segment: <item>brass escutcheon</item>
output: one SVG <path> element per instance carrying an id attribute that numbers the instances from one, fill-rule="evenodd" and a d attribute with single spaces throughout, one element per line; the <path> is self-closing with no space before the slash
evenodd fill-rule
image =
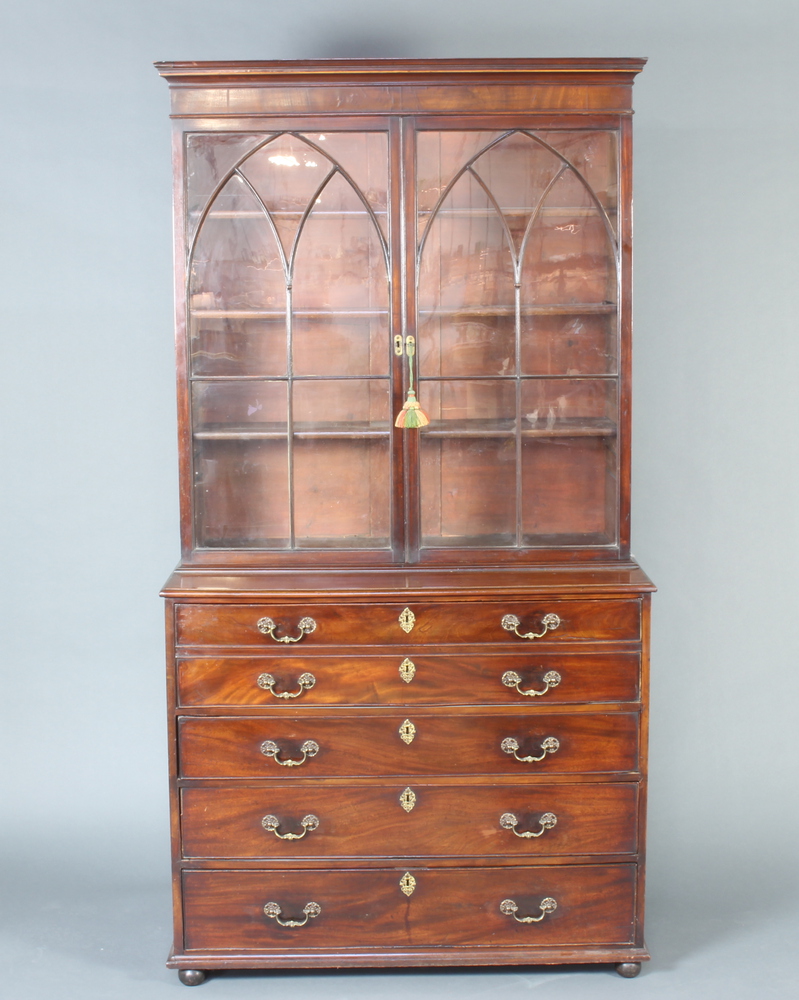
<path id="1" fill-rule="evenodd" d="M 407 606 L 401 613 L 398 619 L 400 626 L 406 634 L 407 633 L 411 632 L 414 627 L 416 620 L 414 613 Z"/>
<path id="2" fill-rule="evenodd" d="M 408 813 L 413 810 L 417 800 L 416 795 L 410 787 L 406 787 L 399 797 L 400 806 Z"/>
<path id="3" fill-rule="evenodd" d="M 412 722 L 407 718 L 400 726 L 398 731 L 401 739 L 408 745 L 412 743 L 416 734 L 416 728 Z"/>
<path id="4" fill-rule="evenodd" d="M 405 658 L 400 665 L 399 672 L 402 679 L 405 683 L 410 683 L 414 678 L 416 671 L 415 665 L 409 658 Z"/>
<path id="5" fill-rule="evenodd" d="M 404 894 L 409 897 L 412 895 L 416 887 L 416 879 L 407 871 L 402 877 L 399 883 L 399 887 Z"/>

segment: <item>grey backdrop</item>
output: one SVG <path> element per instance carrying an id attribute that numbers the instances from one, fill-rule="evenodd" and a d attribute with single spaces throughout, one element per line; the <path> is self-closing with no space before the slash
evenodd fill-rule
<path id="1" fill-rule="evenodd" d="M 168 90 L 150 65 L 154 59 L 293 58 L 328 56 L 650 56 L 636 85 L 634 551 L 657 584 L 653 641 L 649 941 L 656 960 L 634 985 L 591 970 L 330 975 L 232 976 L 203 985 L 208 997 L 320 997 L 489 996 L 539 991 L 549 996 L 794 997 L 799 990 L 789 959 L 796 954 L 798 688 L 796 578 L 799 499 L 797 464 L 799 157 L 796 0 L 336 0 L 229 0 L 31 1 L 4 5 L 2 41 L 2 350 L 0 354 L 4 505 L 2 725 L 3 938 L 0 947 L 0 990 L 14 1000 L 177 997 L 184 988 L 162 968 L 170 934 L 160 585 L 178 557 L 172 358 Z"/>

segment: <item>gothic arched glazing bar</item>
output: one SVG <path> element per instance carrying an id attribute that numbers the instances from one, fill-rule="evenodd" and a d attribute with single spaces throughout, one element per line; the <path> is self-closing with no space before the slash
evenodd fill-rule
<path id="1" fill-rule="evenodd" d="M 216 185 L 201 212 L 188 246 L 186 279 L 187 283 L 187 301 L 190 301 L 193 263 L 204 225 L 226 185 L 235 177 L 243 184 L 266 221 L 275 243 L 280 260 L 286 294 L 285 320 L 287 361 L 286 376 L 277 379 L 287 383 L 287 427 L 288 519 L 289 545 L 293 549 L 296 543 L 295 518 L 293 436 L 294 432 L 293 399 L 294 380 L 293 361 L 293 290 L 294 270 L 301 238 L 320 196 L 330 182 L 339 175 L 361 204 L 377 236 L 385 269 L 386 287 L 390 287 L 391 278 L 389 248 L 373 208 L 351 175 L 337 159 L 298 132 L 285 130 L 272 134 L 242 155 L 226 172 Z M 246 165 L 279 140 L 290 137 L 322 158 L 322 168 L 329 167 L 324 177 L 308 198 L 289 246 L 285 247 L 272 212 L 255 185 L 244 172 Z"/>
<path id="2" fill-rule="evenodd" d="M 288 259 L 286 272 L 287 282 L 289 286 L 293 283 L 294 262 L 295 262 L 298 243 L 306 222 L 309 216 L 325 188 L 334 176 L 341 173 L 335 164 L 324 178 L 312 195 L 304 210 L 295 233 Z"/>
<path id="3" fill-rule="evenodd" d="M 294 132 L 288 133 L 318 153 L 334 166 L 335 170 L 345 179 L 361 202 L 370 218 L 378 235 L 383 253 L 389 284 L 391 279 L 391 271 L 388 244 L 381 229 L 374 210 L 355 181 L 342 165 L 319 146 L 301 134 Z M 312 200 L 311 205 L 315 204 Z"/>
<path id="4" fill-rule="evenodd" d="M 205 220 L 212 208 L 214 200 L 232 177 L 237 175 L 247 182 L 249 189 L 255 191 L 240 170 L 247 160 L 281 137 L 289 135 L 311 148 L 334 166 L 334 171 L 341 174 L 363 205 L 378 235 L 385 263 L 388 282 L 391 276 L 388 244 L 372 207 L 352 177 L 342 165 L 319 146 L 298 132 L 282 131 L 273 134 L 242 156 L 225 174 L 214 189 L 201 213 L 190 241 L 187 256 L 187 273 L 189 273 L 198 236 Z M 301 229 L 315 202 L 313 198 L 301 221 Z M 294 249 L 289 257 L 294 258 Z M 296 249 L 297 236 L 294 241 Z M 278 238 L 278 246 L 282 246 Z M 262 198 L 258 201 L 263 205 Z"/>
<path id="5" fill-rule="evenodd" d="M 500 206 L 492 192 L 477 172 L 470 166 L 467 171 L 476 181 L 488 198 L 490 203 L 498 215 L 508 246 L 513 264 L 515 281 L 518 281 L 519 262 L 515 253 L 511 231 L 504 214 Z"/>
<path id="6" fill-rule="evenodd" d="M 598 211 L 613 249 L 614 260 L 618 270 L 618 240 L 605 210 L 593 189 L 581 172 L 569 159 L 548 143 L 534 133 L 524 129 L 514 129 L 506 132 L 496 138 L 482 148 L 468 160 L 453 177 L 443 190 L 430 213 L 417 248 L 417 275 L 425 243 L 433 221 L 453 187 L 467 171 L 477 176 L 472 167 L 481 156 L 514 134 L 524 135 L 552 154 L 568 169 L 572 171 L 586 190 Z M 519 259 L 523 258 L 523 253 L 519 253 Z"/>
<path id="7" fill-rule="evenodd" d="M 618 240 L 603 205 L 599 200 L 596 193 L 581 172 L 561 153 L 534 133 L 527 130 L 518 130 L 518 132 L 525 135 L 554 154 L 568 169 L 572 171 L 583 186 L 594 204 L 602 219 L 610 243 L 614 251 L 614 259 L 618 271 L 619 265 L 619 247 Z"/>
<path id="8" fill-rule="evenodd" d="M 441 193 L 430 213 L 418 245 L 416 258 L 417 266 L 417 283 L 422 254 L 432 223 L 436 217 L 444 201 L 448 196 L 455 185 L 465 173 L 469 170 L 476 159 L 511 135 L 518 130 L 510 130 L 493 140 L 485 146 L 476 154 L 469 159 L 453 177 Z"/>
<path id="9" fill-rule="evenodd" d="M 198 219 L 196 227 L 188 243 L 187 256 L 187 273 L 190 272 L 194 252 L 197 240 L 203 224 L 212 207 L 215 200 L 219 194 L 232 177 L 238 172 L 240 166 L 245 160 L 282 136 L 288 134 L 284 131 L 272 134 L 235 162 L 223 176 L 209 197 Z"/>
<path id="10" fill-rule="evenodd" d="M 271 213 L 253 185 L 247 177 L 236 168 L 234 172 L 233 176 L 238 176 L 252 194 L 266 218 L 268 222 L 277 246 L 284 274 L 284 280 L 289 283 L 289 263 L 286 257 L 277 228 Z"/>

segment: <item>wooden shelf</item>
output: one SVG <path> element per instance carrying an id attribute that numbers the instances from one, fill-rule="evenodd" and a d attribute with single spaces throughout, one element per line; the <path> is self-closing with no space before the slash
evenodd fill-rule
<path id="1" fill-rule="evenodd" d="M 618 307 L 612 303 L 559 303 L 523 306 L 520 311 L 522 316 L 595 315 L 615 315 Z M 461 308 L 426 310 L 419 310 L 419 317 L 448 318 L 514 318 L 515 310 L 512 306 L 498 307 L 467 306 Z M 191 308 L 191 316 L 197 319 L 266 319 L 285 320 L 286 310 L 222 310 L 202 308 Z M 331 320 L 345 318 L 364 319 L 389 317 L 389 310 L 367 310 L 366 309 L 293 310 L 292 315 L 293 319 L 314 319 Z"/>
<path id="2" fill-rule="evenodd" d="M 538 211 L 539 217 L 567 216 L 574 217 L 592 217 L 597 215 L 599 209 L 595 206 L 546 206 Z M 496 211 L 492 208 L 455 208 L 451 209 L 439 209 L 435 214 L 440 217 L 477 218 L 496 217 Z M 520 217 L 526 218 L 535 211 L 535 206 L 529 207 L 516 207 L 502 208 L 503 216 Z M 423 218 L 429 217 L 433 213 L 433 209 L 426 209 L 417 211 L 418 217 Z M 602 210 L 609 216 L 616 215 L 617 208 L 602 206 Z"/>
<path id="3" fill-rule="evenodd" d="M 522 316 L 595 315 L 614 315 L 617 311 L 617 306 L 612 303 L 559 303 L 522 306 L 520 312 Z M 513 318 L 515 314 L 515 307 L 498 307 L 466 306 L 461 308 L 423 310 L 419 311 L 419 317 L 449 318 L 460 317 L 469 318 L 473 317 L 482 318 Z"/>
<path id="4" fill-rule="evenodd" d="M 442 439 L 481 439 L 514 438 L 517 432 L 514 424 L 504 421 L 500 423 L 492 421 L 433 421 L 420 432 L 426 437 Z M 588 418 L 584 420 L 560 420 L 551 425 L 545 423 L 541 426 L 523 426 L 520 432 L 521 439 L 545 438 L 616 437 L 616 427 L 614 423 L 606 419 Z"/>
<path id="5" fill-rule="evenodd" d="M 539 217 L 567 216 L 574 217 L 594 217 L 598 211 L 597 207 L 575 206 L 568 207 L 546 206 L 538 212 Z M 496 211 L 492 208 L 464 209 L 439 209 L 436 213 L 437 217 L 464 218 L 487 218 L 496 216 Z M 261 209 L 241 210 L 212 209 L 206 214 L 205 218 L 232 219 L 248 219 L 265 218 Z M 360 217 L 369 218 L 371 214 L 363 210 L 333 210 L 315 209 L 309 214 L 315 217 Z M 534 211 L 534 206 L 502 208 L 503 216 L 528 218 Z M 304 211 L 294 210 L 277 210 L 269 212 L 273 218 L 302 218 Z M 418 218 L 428 218 L 432 213 L 431 209 L 417 211 Z M 609 217 L 616 214 L 617 208 L 603 206 L 603 210 Z M 373 209 L 373 214 L 378 218 L 386 216 L 386 209 Z M 200 209 L 190 212 L 190 217 L 196 218 L 201 215 Z"/>
<path id="6" fill-rule="evenodd" d="M 258 209 L 251 210 L 210 210 L 204 218 L 231 219 L 261 219 L 265 217 L 263 211 Z M 343 217 L 356 217 L 371 218 L 370 214 L 364 210 L 357 211 L 349 210 L 329 210 L 315 209 L 309 214 L 315 218 L 322 217 L 336 218 Z M 272 218 L 301 218 L 305 211 L 277 210 L 269 212 Z M 386 216 L 386 209 L 374 209 L 373 214 L 378 218 Z M 194 211 L 190 213 L 190 217 L 197 219 L 202 211 Z"/>
<path id="7" fill-rule="evenodd" d="M 507 422 L 485 421 L 460 421 L 434 420 L 420 431 L 428 438 L 445 439 L 485 439 L 512 438 L 516 436 L 516 426 Z M 386 423 L 366 424 L 294 425 L 292 437 L 296 440 L 355 440 L 388 439 L 391 427 Z M 608 420 L 591 418 L 584 420 L 560 420 L 551 425 L 521 427 L 521 439 L 546 438 L 616 437 L 616 425 Z M 267 425 L 263 426 L 234 426 L 199 428 L 194 433 L 194 440 L 239 441 L 266 440 L 288 440 L 288 426 Z"/>
<path id="8" fill-rule="evenodd" d="M 388 422 L 371 424 L 359 423 L 317 425 L 299 424 L 295 423 L 292 436 L 295 440 L 312 439 L 340 440 L 345 439 L 388 439 L 390 428 Z M 195 440 L 236 440 L 240 441 L 261 440 L 288 440 L 288 426 L 284 425 L 218 426 L 197 429 L 193 435 Z"/>
<path id="9" fill-rule="evenodd" d="M 286 310 L 246 310 L 221 310 L 201 308 L 191 308 L 191 314 L 193 318 L 204 319 L 265 319 L 286 320 Z M 381 318 L 389 319 L 389 310 L 358 310 L 352 309 L 304 310 L 300 309 L 292 312 L 292 319 L 332 319 L 351 318 L 358 319 Z"/>

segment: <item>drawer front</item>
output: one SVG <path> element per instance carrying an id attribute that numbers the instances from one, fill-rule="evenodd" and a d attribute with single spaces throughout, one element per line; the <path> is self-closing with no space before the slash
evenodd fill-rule
<path id="1" fill-rule="evenodd" d="M 293 858 L 467 856 L 522 856 L 620 854 L 636 852 L 637 783 L 476 786 L 395 782 L 378 786 L 311 787 L 294 785 L 208 788 L 194 787 L 182 790 L 183 856 L 201 858 Z"/>
<path id="2" fill-rule="evenodd" d="M 567 601 L 558 599 L 542 599 L 535 602 L 510 600 L 500 602 L 407 603 L 414 620 L 406 619 L 404 629 L 400 621 L 406 604 L 346 603 L 314 605 L 272 605 L 182 604 L 175 607 L 176 640 L 179 645 L 219 646 L 254 646 L 284 655 L 288 647 L 299 648 L 293 643 L 281 643 L 279 639 L 295 639 L 302 649 L 333 645 L 360 646 L 367 645 L 458 644 L 476 642 L 530 648 L 537 642 L 590 641 L 636 641 L 640 639 L 640 600 L 632 599 Z M 523 635 L 545 633 L 538 639 L 524 639 L 501 625 L 504 617 L 511 614 L 519 619 L 518 632 Z M 267 619 L 274 623 L 274 638 L 259 631 L 258 622 Z M 552 630 L 541 624 L 546 615 L 557 615 L 560 623 Z M 316 624 L 312 632 L 300 630 L 300 621 L 310 619 Z"/>
<path id="3" fill-rule="evenodd" d="M 183 876 L 185 950 L 293 951 L 394 946 L 419 947 L 435 945 L 512 946 L 527 949 L 534 946 L 626 944 L 633 941 L 635 901 L 635 865 L 453 869 L 407 869 L 415 883 L 409 896 L 400 889 L 406 868 L 364 871 L 296 870 L 274 872 L 186 871 Z M 522 923 L 517 918 L 541 916 L 543 899 L 554 899 L 557 905 L 538 922 Z M 281 920 L 305 925 L 283 927 L 263 910 L 270 902 Z M 511 906 L 499 907 L 506 900 L 516 905 L 515 917 Z M 310 915 L 303 912 L 309 903 L 315 904 Z"/>
<path id="4" fill-rule="evenodd" d="M 563 704 L 637 701 L 639 694 L 640 658 L 639 653 L 540 652 L 532 650 L 523 653 L 474 655 L 405 655 L 401 649 L 397 654 L 372 656 L 289 656 L 273 657 L 181 658 L 178 662 L 178 685 L 181 706 L 282 706 L 290 713 L 292 705 L 436 705 L 479 704 L 524 706 L 538 710 L 548 704 Z"/>
<path id="5" fill-rule="evenodd" d="M 284 780 L 288 777 L 499 774 L 528 777 L 544 774 L 634 771 L 638 765 L 638 717 L 635 713 L 527 715 L 451 715 L 406 717 L 400 714 L 353 718 L 267 716 L 229 719 L 194 717 L 179 718 L 179 765 L 181 777 L 261 777 Z"/>

